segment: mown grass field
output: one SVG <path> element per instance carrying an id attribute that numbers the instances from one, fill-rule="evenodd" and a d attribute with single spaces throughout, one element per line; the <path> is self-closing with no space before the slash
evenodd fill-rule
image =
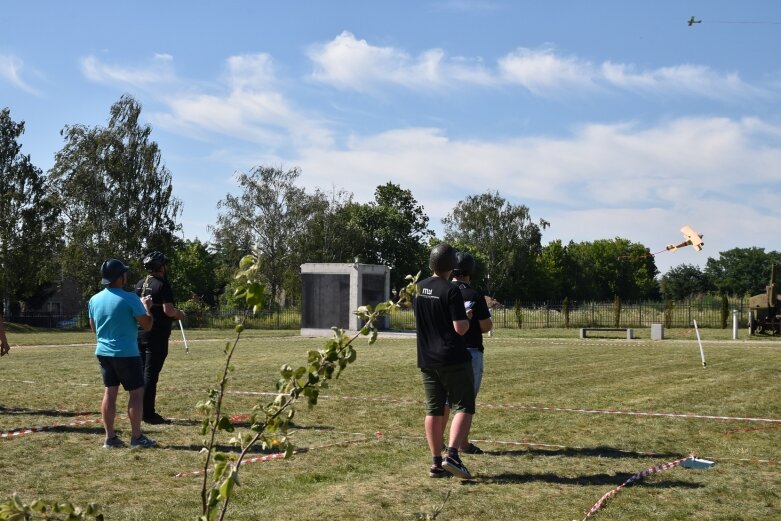
<path id="1" fill-rule="evenodd" d="M 476 479 L 469 481 L 428 478 L 429 455 L 422 437 L 422 391 L 415 363 L 415 338 L 382 338 L 371 348 L 361 340 L 358 358 L 324 393 L 317 408 L 297 407 L 295 444 L 312 450 L 286 459 L 242 466 L 241 485 L 229 511 L 229 520 L 414 519 L 419 514 L 431 514 L 446 500 L 438 520 L 532 519 L 541 520 L 579 520 L 601 497 L 639 471 L 692 453 L 717 462 L 711 470 L 672 468 L 627 487 L 608 502 L 592 519 L 780 519 L 781 511 L 781 423 L 698 418 L 694 414 L 781 420 L 781 342 L 764 339 L 732 342 L 723 330 L 702 330 L 707 367 L 703 369 L 693 331 L 667 331 L 669 340 L 577 339 L 577 330 L 561 330 L 557 337 L 535 338 L 533 333 L 555 335 L 551 330 L 499 331 L 487 341 L 485 376 L 471 437 L 487 454 L 463 457 Z M 225 331 L 192 331 L 189 335 L 191 354 L 185 356 L 181 342 L 174 343 L 161 379 L 158 400 L 163 415 L 179 419 L 170 425 L 145 427 L 147 434 L 160 442 L 161 448 L 141 451 L 102 449 L 101 423 L 68 426 L 0 441 L 0 497 L 16 491 L 29 501 L 36 497 L 68 499 L 81 504 L 97 501 L 109 520 L 192 520 L 200 513 L 199 478 L 173 476 L 201 468 L 200 439 L 194 405 L 214 381 L 222 360 L 222 348 L 232 334 Z M 102 387 L 91 344 L 90 333 L 10 333 L 12 353 L 0 361 L 0 431 L 67 423 L 98 418 Z M 320 348 L 324 339 L 299 338 L 294 332 L 251 331 L 238 347 L 231 390 L 272 392 L 280 364 L 303 365 L 308 350 Z M 269 396 L 231 394 L 227 399 L 227 413 L 240 415 Z M 690 416 L 678 417 L 578 412 L 574 409 L 676 413 Z M 129 439 L 127 420 L 117 421 L 122 437 Z M 120 411 L 128 395 L 120 392 Z"/>

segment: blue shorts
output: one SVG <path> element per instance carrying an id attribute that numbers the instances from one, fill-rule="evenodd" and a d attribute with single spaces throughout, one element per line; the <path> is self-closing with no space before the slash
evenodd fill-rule
<path id="1" fill-rule="evenodd" d="M 140 356 L 132 357 L 116 357 L 97 355 L 98 362 L 105 387 L 116 387 L 121 384 L 126 391 L 132 391 L 144 386 L 143 364 Z"/>

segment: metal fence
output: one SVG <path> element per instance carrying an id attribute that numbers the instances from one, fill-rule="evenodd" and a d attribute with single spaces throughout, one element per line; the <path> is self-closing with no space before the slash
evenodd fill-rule
<path id="1" fill-rule="evenodd" d="M 655 323 L 661 323 L 667 328 L 680 328 L 691 327 L 695 319 L 700 327 L 711 328 L 722 328 L 722 307 L 719 299 L 712 298 L 677 302 L 658 302 L 622 303 L 619 311 L 613 302 L 572 303 L 567 310 L 561 303 L 517 303 L 513 306 L 491 310 L 495 328 L 522 329 L 580 327 L 648 327 Z M 277 311 L 266 311 L 246 317 L 245 327 L 250 329 L 283 330 L 300 329 L 301 313 L 299 308 L 289 308 Z M 45 313 L 29 313 L 7 319 L 11 322 L 44 328 L 71 329 L 88 329 L 88 319 L 85 313 L 77 315 L 57 315 Z M 185 328 L 203 328 L 224 329 L 233 328 L 240 319 L 243 312 L 235 310 L 215 310 L 188 314 L 184 322 Z M 390 330 L 415 330 L 415 319 L 411 308 L 390 314 Z M 746 299 L 730 299 L 729 306 L 728 326 L 732 320 L 732 309 L 737 310 L 740 327 L 747 326 L 748 312 Z"/>
<path id="2" fill-rule="evenodd" d="M 635 328 L 648 327 L 656 323 L 662 324 L 667 328 L 684 328 L 691 327 L 695 319 L 699 327 L 710 328 L 722 328 L 722 309 L 720 299 L 699 299 L 679 302 L 663 302 L 653 301 L 634 303 L 622 303 L 618 309 L 614 302 L 600 302 L 572 303 L 567 310 L 561 303 L 518 302 L 514 306 L 498 308 L 491 310 L 494 328 L 519 329 L 597 327 L 630 327 Z M 730 299 L 728 308 L 727 327 L 732 324 L 732 311 L 737 310 L 740 327 L 747 327 L 748 317 L 747 301 L 743 299 Z M 414 315 L 411 310 L 404 310 L 391 315 L 391 329 L 415 329 Z"/>

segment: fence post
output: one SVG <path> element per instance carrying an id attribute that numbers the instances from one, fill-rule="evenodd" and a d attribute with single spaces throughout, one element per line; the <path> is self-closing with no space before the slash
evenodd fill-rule
<path id="1" fill-rule="evenodd" d="M 687 319 L 687 323 L 690 324 L 692 323 L 691 310 L 691 299 L 690 296 L 687 302 L 687 312 L 688 314 Z"/>
<path id="2" fill-rule="evenodd" d="M 546 316 L 545 327 L 548 328 L 550 327 L 550 309 L 548 304 L 547 301 L 545 305 L 546 307 Z"/>

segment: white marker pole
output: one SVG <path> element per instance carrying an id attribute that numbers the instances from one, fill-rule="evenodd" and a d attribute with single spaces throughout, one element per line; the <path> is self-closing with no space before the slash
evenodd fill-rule
<path id="1" fill-rule="evenodd" d="M 703 367 L 706 367 L 706 363 L 704 355 L 704 353 L 700 336 L 696 320 L 693 320 L 694 325 L 699 346 L 701 357 Z"/>
<path id="2" fill-rule="evenodd" d="M 733 309 L 733 321 L 732 334 L 732 338 L 733 340 L 737 340 L 738 328 L 738 311 L 737 309 Z"/>
<path id="3" fill-rule="evenodd" d="M 185 334 L 182 322 L 180 319 L 178 322 L 179 324 L 183 339 L 186 353 L 188 354 L 190 353 Z"/>

